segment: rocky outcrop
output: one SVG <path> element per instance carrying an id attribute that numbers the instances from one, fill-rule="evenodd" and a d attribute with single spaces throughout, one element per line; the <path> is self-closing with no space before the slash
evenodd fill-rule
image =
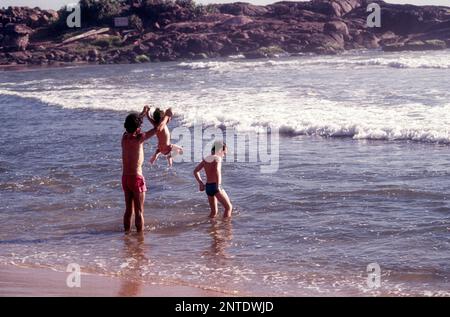
<path id="1" fill-rule="evenodd" d="M 17 24 L 9 23 L 3 27 L 2 31 L 2 40 L 1 45 L 4 51 L 23 51 L 27 49 L 29 42 L 29 36 L 32 32 L 32 29 L 23 24 Z"/>
<path id="2" fill-rule="evenodd" d="M 59 16 L 57 12 L 52 10 L 41 10 L 38 8 L 16 7 L 9 7 L 5 10 L 0 9 L 0 23 L 4 25 L 9 23 L 18 24 L 22 24 L 26 25 L 31 28 L 44 27 L 48 26 L 52 23 L 57 20 Z"/>
<path id="3" fill-rule="evenodd" d="M 241 54 L 249 58 L 267 58 L 300 53 L 333 54 L 352 49 L 383 49 L 387 51 L 418 50 L 432 50 L 450 48 L 450 7 L 398 5 L 376 0 L 317 0 L 293 2 L 279 2 L 265 6 L 260 6 L 242 2 L 226 4 L 215 4 L 204 7 L 196 5 L 188 0 L 168 2 L 128 0 L 121 2 L 120 16 L 142 21 L 140 28 L 116 28 L 112 25 L 93 21 L 82 24 L 83 29 L 67 29 L 62 11 L 60 21 L 56 11 L 14 7 L 0 10 L 0 65 L 16 64 L 49 65 L 64 63 L 133 63 L 151 61 L 171 61 L 181 59 L 200 59 Z M 381 7 L 381 28 L 370 28 L 366 26 L 367 4 L 377 2 Z"/>

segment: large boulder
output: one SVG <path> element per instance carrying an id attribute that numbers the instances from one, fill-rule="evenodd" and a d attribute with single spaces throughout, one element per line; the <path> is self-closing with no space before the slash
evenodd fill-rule
<path id="1" fill-rule="evenodd" d="M 320 54 L 336 54 L 344 50 L 344 45 L 345 43 L 342 35 L 334 34 L 324 34 L 320 33 L 311 35 L 305 48 L 305 52 L 310 52 Z"/>
<path id="2" fill-rule="evenodd" d="M 32 29 L 23 24 L 18 24 L 8 23 L 3 29 L 4 36 L 2 42 L 1 46 L 3 46 L 6 50 L 17 51 L 23 51 L 27 49 L 29 42 L 29 36 L 32 32 Z"/>
<path id="3" fill-rule="evenodd" d="M 191 52 L 195 54 L 204 53 L 209 51 L 209 46 L 207 38 L 203 36 L 196 36 L 188 39 L 186 43 L 186 48 L 188 52 Z"/>
<path id="4" fill-rule="evenodd" d="M 341 17 L 345 15 L 353 10 L 362 6 L 365 2 L 364 0 L 333 0 L 332 2 L 331 0 L 331 5 L 336 16 Z"/>
<path id="5" fill-rule="evenodd" d="M 360 7 L 364 5 L 366 1 L 364 0 L 314 0 L 307 2 L 301 2 L 295 5 L 296 9 L 306 10 L 318 13 L 328 15 L 326 16 L 342 17 L 355 9 Z M 286 5 L 291 7 L 294 6 L 288 3 L 290 2 L 282 2 Z"/>
<path id="6" fill-rule="evenodd" d="M 349 31 L 347 26 L 344 22 L 340 21 L 331 21 L 324 24 L 324 32 L 327 33 L 335 33 L 343 35 L 344 37 L 348 37 L 349 35 Z"/>

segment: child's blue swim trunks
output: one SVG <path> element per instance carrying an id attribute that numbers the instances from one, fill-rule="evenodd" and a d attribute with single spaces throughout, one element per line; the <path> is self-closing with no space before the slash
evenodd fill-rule
<path id="1" fill-rule="evenodd" d="M 217 185 L 217 183 L 207 183 L 205 189 L 207 195 L 210 196 L 214 196 L 222 189 L 220 185 Z"/>

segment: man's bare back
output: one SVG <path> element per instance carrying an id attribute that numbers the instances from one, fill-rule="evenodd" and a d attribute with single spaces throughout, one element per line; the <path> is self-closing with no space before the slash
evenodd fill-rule
<path id="1" fill-rule="evenodd" d="M 143 148 L 144 138 L 142 134 L 137 135 L 135 134 L 124 133 L 122 140 L 122 151 L 123 171 L 123 175 L 142 175 L 142 166 L 144 159 L 144 153 Z"/>

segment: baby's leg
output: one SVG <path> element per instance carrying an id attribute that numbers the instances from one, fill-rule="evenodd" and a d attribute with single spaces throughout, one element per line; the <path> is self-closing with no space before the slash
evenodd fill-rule
<path id="1" fill-rule="evenodd" d="M 160 154 L 160 150 L 158 148 L 152 156 L 150 160 L 150 163 L 153 164 L 154 164 L 154 163 L 158 158 Z"/>
<path id="2" fill-rule="evenodd" d="M 226 190 L 220 190 L 215 196 L 218 200 L 223 206 L 225 208 L 224 215 L 223 217 L 226 218 L 231 217 L 232 209 L 233 207 L 227 194 L 225 191 Z"/>
<path id="3" fill-rule="evenodd" d="M 217 200 L 215 196 L 209 196 L 208 194 L 208 199 L 211 211 L 210 216 L 212 218 L 214 218 L 217 214 L 218 210 L 217 204 Z"/>
<path id="4" fill-rule="evenodd" d="M 171 167 L 173 166 L 173 159 L 171 155 L 169 155 L 171 154 L 167 155 L 167 160 L 170 168 Z"/>
<path id="5" fill-rule="evenodd" d="M 183 154 L 183 148 L 177 145 L 173 145 L 172 143 L 171 147 L 172 145 L 172 150 L 174 150 L 179 154 Z"/>

